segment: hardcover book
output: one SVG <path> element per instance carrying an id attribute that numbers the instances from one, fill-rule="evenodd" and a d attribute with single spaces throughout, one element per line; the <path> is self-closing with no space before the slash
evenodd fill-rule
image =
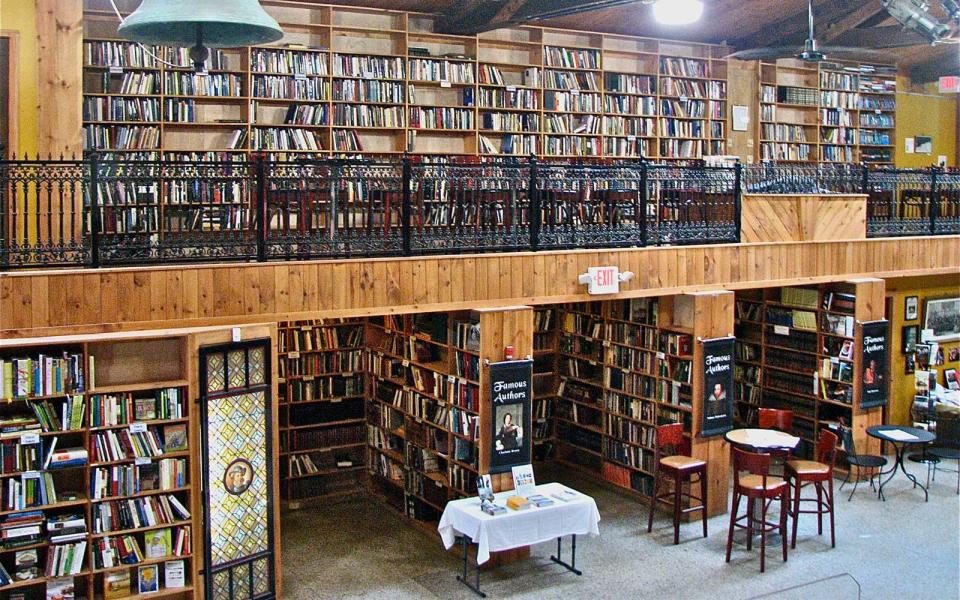
<path id="1" fill-rule="evenodd" d="M 137 421 L 150 420 L 156 419 L 156 409 L 155 400 L 152 398 L 136 398 L 134 401 L 134 408 L 135 418 Z"/>
<path id="2" fill-rule="evenodd" d="M 180 588 L 185 587 L 185 575 L 184 560 L 176 560 L 174 561 L 169 561 L 165 563 L 165 576 L 164 580 L 165 584 L 165 588 Z"/>
<path id="3" fill-rule="evenodd" d="M 187 431 L 186 424 L 180 424 L 168 425 L 164 427 L 163 433 L 164 441 L 164 448 L 167 453 L 180 451 L 184 451 L 188 448 Z"/>

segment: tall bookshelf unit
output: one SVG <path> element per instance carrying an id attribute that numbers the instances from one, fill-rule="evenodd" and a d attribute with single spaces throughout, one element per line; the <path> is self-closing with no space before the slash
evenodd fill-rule
<path id="1" fill-rule="evenodd" d="M 118 49 L 101 59 L 84 61 L 84 88 L 86 149 L 114 150 L 132 156 L 228 157 L 267 152 L 281 158 L 296 155 L 395 155 L 407 152 L 423 155 L 537 155 L 560 159 L 589 157 L 686 159 L 725 153 L 728 125 L 726 49 L 719 46 L 539 27 L 502 29 L 468 37 L 435 33 L 436 15 L 345 6 L 305 5 L 269 0 L 262 3 L 284 28 L 285 36 L 278 45 L 220 52 L 203 75 L 194 75 L 184 53 L 157 49 L 162 58 L 169 54 L 175 68 L 149 58 L 137 46 L 117 39 L 115 17 L 102 0 L 86 0 L 85 47 L 109 45 Z"/>
<path id="2" fill-rule="evenodd" d="M 861 162 L 884 165 L 893 163 L 896 102 L 896 72 L 894 67 L 847 62 L 824 62 L 815 65 L 792 59 L 782 59 L 773 63 L 758 63 L 760 75 L 760 117 L 758 133 L 760 160 L 819 163 L 846 163 Z"/>
<path id="3" fill-rule="evenodd" d="M 678 296 L 656 299 L 581 303 L 564 306 L 561 312 L 560 355 L 561 388 L 556 410 L 558 457 L 561 462 L 596 475 L 621 487 L 648 497 L 652 490 L 655 428 L 659 424 L 681 422 L 689 436 L 693 426 L 692 377 L 693 343 L 692 329 L 676 324 L 673 316 Z"/>
<path id="4" fill-rule="evenodd" d="M 796 454 L 811 458 L 822 429 L 835 430 L 840 421 L 856 430 L 865 428 L 863 412 L 856 408 L 856 363 L 859 351 L 859 335 L 856 287 L 851 284 L 824 284 L 817 286 L 788 287 L 738 293 L 736 301 L 737 352 L 735 370 L 738 389 L 738 414 L 743 424 L 756 426 L 757 409 L 761 407 L 793 410 L 793 433 L 803 440 Z"/>
<path id="5" fill-rule="evenodd" d="M 5 539 L 0 549 L 0 564 L 15 578 L 17 553 L 37 552 L 37 576 L 0 587 L 5 598 L 17 590 L 43 597 L 43 588 L 57 577 L 48 569 L 57 556 L 66 556 L 72 546 L 74 563 L 59 572 L 71 578 L 78 594 L 88 598 L 103 597 L 105 585 L 124 571 L 128 573 L 130 590 L 124 597 L 135 598 L 139 566 L 157 565 L 161 576 L 159 598 L 193 598 L 198 523 L 197 450 L 193 447 L 195 420 L 188 379 L 187 350 L 183 338 L 90 342 L 74 339 L 56 347 L 44 340 L 11 340 L 0 345 L 0 357 L 5 363 L 2 414 L 4 450 L 35 450 L 34 463 L 3 463 L 0 526 L 9 525 L 15 515 L 37 511 L 38 534 L 29 538 Z M 28 489 L 28 481 L 49 482 L 45 494 L 14 508 L 11 493 L 17 483 Z M 166 562 L 181 561 L 185 587 L 168 588 L 162 576 Z M 47 526 L 58 519 L 67 519 L 72 542 L 53 542 Z M 46 460 L 53 451 L 68 451 L 78 457 L 61 468 Z M 27 387 L 12 391 L 18 380 Z M 65 405 L 76 406 L 72 413 L 64 410 Z M 72 528 L 81 518 L 84 526 Z M 55 415 L 53 421 L 39 415 Z"/>
<path id="6" fill-rule="evenodd" d="M 420 315 L 373 318 L 367 324 L 370 376 L 367 410 L 368 468 L 374 490 L 388 502 L 416 521 L 437 523 L 447 501 L 475 494 L 479 455 L 480 415 L 480 375 L 479 320 L 469 313 L 429 313 Z"/>
<path id="7" fill-rule="evenodd" d="M 556 306 L 534 310 L 534 319 L 533 353 L 534 361 L 533 430 L 534 458 L 538 460 L 544 460 L 553 456 L 555 428 L 554 413 L 560 383 L 558 353 L 559 336 L 558 321 L 560 311 Z"/>
<path id="8" fill-rule="evenodd" d="M 281 498 L 291 509 L 308 500 L 357 492 L 364 483 L 366 434 L 364 405 L 366 390 L 365 322 L 357 319 L 331 319 L 279 323 L 278 335 L 279 417 Z"/>

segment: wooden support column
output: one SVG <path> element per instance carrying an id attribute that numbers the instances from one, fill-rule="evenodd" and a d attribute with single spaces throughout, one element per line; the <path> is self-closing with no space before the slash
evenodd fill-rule
<path id="1" fill-rule="evenodd" d="M 734 316 L 735 294 L 729 291 L 694 293 L 684 297 L 692 304 L 692 324 L 694 339 L 693 383 L 692 388 L 693 400 L 692 433 L 691 447 L 693 457 L 707 461 L 708 494 L 708 515 L 714 516 L 726 513 L 729 509 L 727 500 L 730 472 L 729 445 L 721 435 L 708 438 L 700 438 L 705 392 L 702 368 L 703 358 L 703 347 L 699 340 L 732 336 L 734 332 Z M 691 317 L 675 313 L 675 317 L 690 319 Z"/>
<path id="2" fill-rule="evenodd" d="M 42 156 L 49 154 L 58 157 L 80 156 L 82 152 L 82 74 L 83 0 L 35 0 L 38 49 L 39 77 L 38 102 L 39 132 L 38 149 Z"/>
<path id="3" fill-rule="evenodd" d="M 533 355 L 533 344 L 534 318 L 533 309 L 528 306 L 520 306 L 476 311 L 480 314 L 480 358 L 481 364 L 480 395 L 481 399 L 479 414 L 480 421 L 479 464 L 479 473 L 484 474 L 489 473 L 489 455 L 495 433 L 492 426 L 491 415 L 493 407 L 490 401 L 490 373 L 485 361 L 494 362 L 504 361 L 504 348 L 509 345 L 514 347 L 514 356 L 519 359 Z M 528 557 L 530 553 L 529 546 L 494 554 L 487 566 L 491 567 L 512 562 Z M 513 489 L 512 473 L 507 473 L 491 475 L 494 492 L 498 492 Z M 523 435 L 532 435 L 531 431 L 525 431 Z"/>
<path id="4" fill-rule="evenodd" d="M 855 329 L 853 380 L 854 384 L 851 428 L 858 454 L 881 454 L 881 444 L 879 440 L 866 435 L 866 429 L 872 426 L 883 424 L 883 407 L 876 407 L 865 409 L 859 407 L 862 397 L 862 374 L 864 369 L 862 352 L 863 338 L 861 323 L 885 319 L 885 280 L 876 278 L 853 279 L 847 282 L 852 288 L 852 293 L 856 295 L 855 308 L 856 331 Z M 888 356 L 893 351 L 889 346 L 889 335 L 888 338 Z M 893 374 L 888 371 L 888 378 Z"/>

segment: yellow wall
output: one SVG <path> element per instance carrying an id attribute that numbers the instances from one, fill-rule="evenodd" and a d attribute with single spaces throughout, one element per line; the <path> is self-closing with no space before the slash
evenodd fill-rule
<path id="1" fill-rule="evenodd" d="M 937 84 L 930 84 L 926 86 L 910 86 L 908 80 L 902 81 L 898 85 L 898 90 L 905 90 L 897 94 L 896 135 L 896 166 L 904 168 L 921 168 L 935 164 L 939 155 L 946 155 L 949 166 L 956 166 L 956 159 L 958 98 L 956 94 L 946 95 L 937 93 Z M 918 135 L 933 137 L 933 150 L 931 154 L 905 154 L 905 139 Z"/>
<path id="2" fill-rule="evenodd" d="M 18 126 L 18 154 L 27 153 L 33 154 L 37 152 L 38 128 L 38 86 L 39 82 L 38 67 L 36 16 L 34 0 L 0 0 L 0 28 L 19 31 Z"/>
<path id="3" fill-rule="evenodd" d="M 922 330 L 923 324 L 925 300 L 932 298 L 955 297 L 960 295 L 960 282 L 954 277 L 954 285 L 941 287 L 922 287 L 915 284 L 908 284 L 902 287 L 895 282 L 888 282 L 888 297 L 892 298 L 891 331 L 891 400 L 888 410 L 888 423 L 907 425 L 912 422 L 910 411 L 915 393 L 914 374 L 905 374 L 906 356 L 902 351 L 902 327 L 916 325 Z M 960 361 L 949 362 L 949 350 L 960 346 L 960 341 L 940 342 L 940 346 L 944 351 L 945 364 L 935 367 L 938 372 L 938 384 L 945 385 L 943 371 L 948 368 L 960 369 Z M 909 296 L 918 296 L 918 316 L 916 320 L 905 321 L 905 298 Z M 947 283 L 941 279 L 940 283 Z"/>

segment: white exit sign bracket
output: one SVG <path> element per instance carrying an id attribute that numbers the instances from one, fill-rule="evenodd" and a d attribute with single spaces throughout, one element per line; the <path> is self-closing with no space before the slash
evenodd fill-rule
<path id="1" fill-rule="evenodd" d="M 588 285 L 588 293 L 591 295 L 603 295 L 620 293 L 620 283 L 630 281 L 634 276 L 633 272 L 628 271 L 620 273 L 618 266 L 604 266 L 602 267 L 589 267 L 588 272 L 580 275 L 578 279 L 579 283 Z"/>

